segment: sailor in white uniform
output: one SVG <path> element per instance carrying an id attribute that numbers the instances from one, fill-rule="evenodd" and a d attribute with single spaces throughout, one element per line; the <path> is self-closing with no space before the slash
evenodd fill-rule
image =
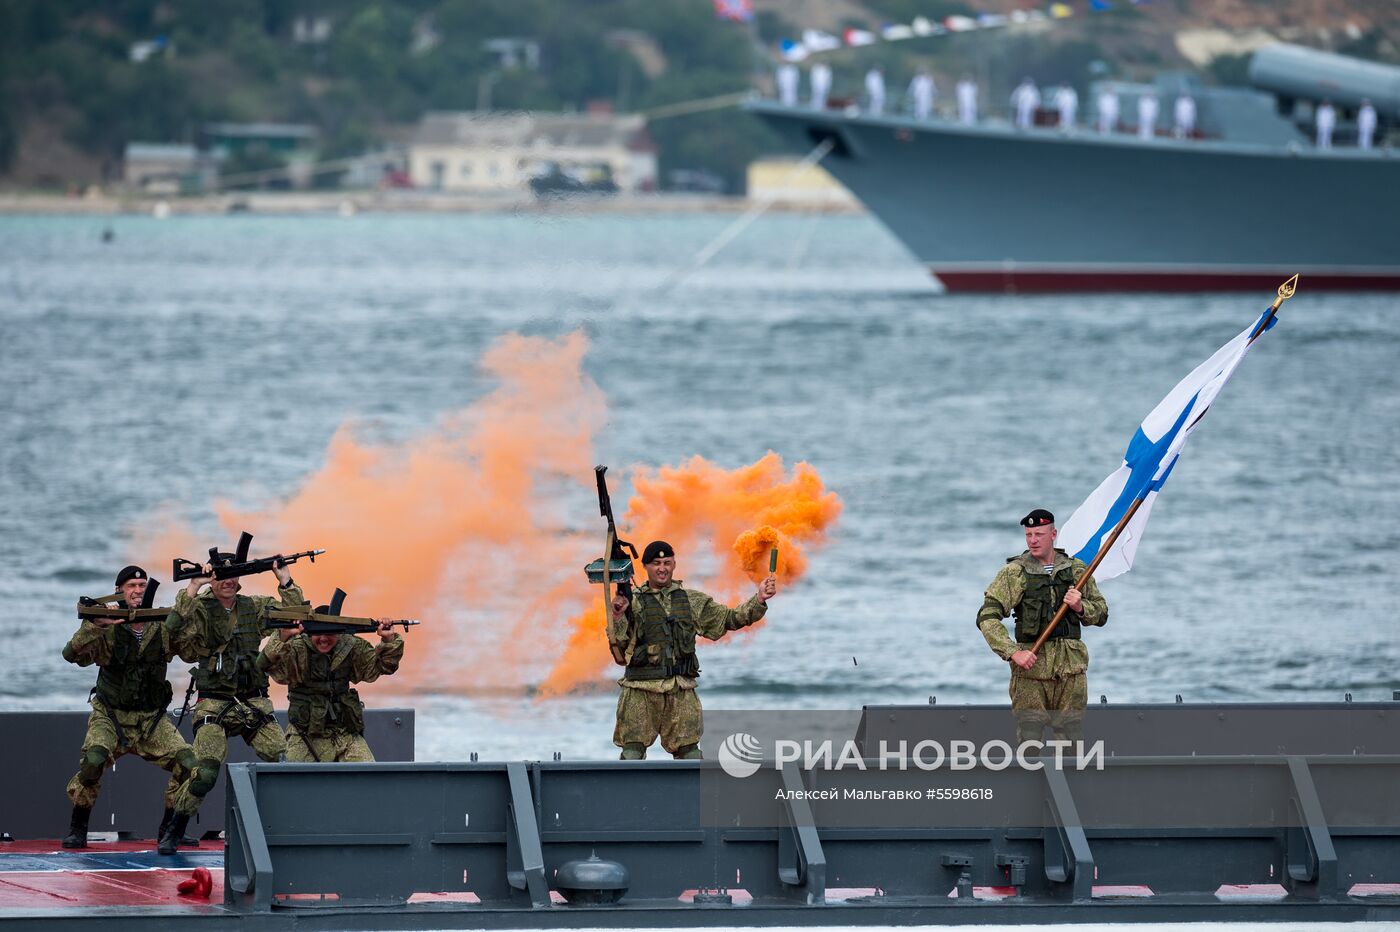
<path id="1" fill-rule="evenodd" d="M 1189 94 L 1182 94 L 1176 99 L 1174 107 L 1174 134 L 1177 138 L 1182 139 L 1191 137 L 1195 129 L 1197 109 L 1194 99 Z"/>
<path id="2" fill-rule="evenodd" d="M 1105 135 L 1113 132 L 1117 124 L 1119 116 L 1119 99 L 1117 94 L 1110 90 L 1104 90 L 1099 93 L 1096 103 L 1097 123 L 1098 132 Z"/>
<path id="3" fill-rule="evenodd" d="M 823 62 L 817 62 L 812 67 L 810 73 L 811 107 L 818 110 L 825 110 L 832 83 L 832 72 L 830 66 Z"/>
<path id="4" fill-rule="evenodd" d="M 1144 139 L 1152 139 L 1155 134 L 1156 122 L 1159 110 L 1159 102 L 1154 93 L 1149 92 L 1141 96 L 1138 101 L 1138 137 Z"/>
<path id="5" fill-rule="evenodd" d="M 1375 131 L 1377 127 L 1377 114 L 1374 107 L 1368 99 L 1364 99 L 1357 115 L 1357 143 L 1359 148 L 1365 150 L 1372 148 Z"/>
<path id="6" fill-rule="evenodd" d="M 1059 126 L 1062 131 L 1071 131 L 1074 126 L 1079 102 L 1077 93 L 1074 88 L 1068 85 L 1059 87 L 1055 95 L 1055 102 L 1059 116 Z"/>
<path id="7" fill-rule="evenodd" d="M 1336 120 L 1335 110 L 1330 101 L 1324 101 L 1317 107 L 1315 115 L 1316 135 L 1316 144 L 1319 149 L 1331 149 L 1332 136 Z"/>
<path id="8" fill-rule="evenodd" d="M 880 116 L 884 111 L 886 95 L 885 81 L 882 69 L 878 66 L 874 66 L 865 75 L 865 86 L 869 113 Z"/>
<path id="9" fill-rule="evenodd" d="M 776 74 L 776 84 L 780 103 L 784 106 L 793 107 L 797 106 L 800 77 L 796 65 L 787 61 L 778 67 Z"/>
<path id="10" fill-rule="evenodd" d="M 934 81 L 925 69 L 920 69 L 911 81 L 908 90 L 908 95 L 912 102 L 913 115 L 915 119 L 924 120 L 930 117 L 936 92 Z"/>
<path id="11" fill-rule="evenodd" d="M 959 118 L 960 122 L 969 125 L 977 123 L 977 111 L 978 85 L 968 76 L 964 75 L 956 84 L 956 95 Z"/>
<path id="12" fill-rule="evenodd" d="M 1030 77 L 1026 77 L 1014 90 L 1011 97 L 1011 102 L 1015 112 L 1015 125 L 1020 129 L 1028 129 L 1033 125 L 1035 113 L 1041 102 L 1041 96 L 1036 86 Z"/>

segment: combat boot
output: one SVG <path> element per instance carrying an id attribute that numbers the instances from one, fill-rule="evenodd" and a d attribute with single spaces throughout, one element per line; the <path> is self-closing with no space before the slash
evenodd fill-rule
<path id="1" fill-rule="evenodd" d="M 79 849 L 87 847 L 87 838 L 88 824 L 92 809 L 78 806 L 74 806 L 71 817 L 69 832 L 62 840 L 62 847 L 66 849 Z"/>
<path id="2" fill-rule="evenodd" d="M 158 840 L 157 852 L 161 855 L 175 855 L 183 838 L 190 816 L 186 814 L 179 814 L 174 816 L 164 832 Z"/>
<path id="3" fill-rule="evenodd" d="M 162 819 L 157 832 L 154 837 L 158 840 L 165 836 L 168 828 L 175 817 L 175 811 L 171 808 L 166 808 L 163 813 Z M 188 836 L 179 837 L 178 844 L 181 847 L 197 847 L 199 843 L 198 839 Z"/>

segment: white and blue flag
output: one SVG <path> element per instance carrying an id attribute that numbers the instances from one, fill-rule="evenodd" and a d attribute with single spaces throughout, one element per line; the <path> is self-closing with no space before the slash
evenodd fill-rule
<path id="1" fill-rule="evenodd" d="M 1122 465 L 1104 480 L 1061 527 L 1056 541 L 1066 552 L 1089 565 L 1136 499 L 1143 502 L 1093 574 L 1099 581 L 1112 578 L 1131 570 L 1135 554 L 1158 493 L 1170 474 L 1188 438 L 1248 352 L 1255 329 L 1273 312 L 1269 310 L 1178 383 L 1143 421 L 1129 443 Z M 1278 321 L 1271 318 L 1266 331 Z"/>

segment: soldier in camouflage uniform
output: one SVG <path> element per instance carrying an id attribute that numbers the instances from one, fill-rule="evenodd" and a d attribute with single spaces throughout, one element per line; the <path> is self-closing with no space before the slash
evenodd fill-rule
<path id="1" fill-rule="evenodd" d="M 387 623 L 378 628 L 380 643 L 376 646 L 352 633 L 303 633 L 301 626 L 280 630 L 268 640 L 257 660 L 258 668 L 289 689 L 287 760 L 297 762 L 371 762 L 375 759 L 364 737 L 363 704 L 351 683 L 370 682 L 398 671 L 406 643 Z M 317 613 L 329 613 L 326 605 L 316 608 Z"/>
<path id="2" fill-rule="evenodd" d="M 197 764 L 194 776 L 178 794 L 184 809 L 197 804 L 214 786 L 227 754 L 228 737 L 242 737 L 265 762 L 285 759 L 286 741 L 275 719 L 268 693 L 268 678 L 255 664 L 266 632 L 258 618 L 263 606 L 278 600 L 284 605 L 300 605 L 305 601 L 285 565 L 278 564 L 274 570 L 279 583 L 279 599 L 238 595 L 241 584 L 238 578 L 216 580 L 211 575 L 195 578 L 179 593 L 167 623 L 180 646 L 182 657 L 199 662 L 193 673 L 199 699 L 193 710 Z M 189 818 L 178 814 L 169 830 L 178 838 Z M 232 561 L 233 554 L 218 554 L 220 560 Z M 206 583 L 211 591 L 199 594 Z"/>
<path id="3" fill-rule="evenodd" d="M 91 697 L 92 710 L 82 747 L 79 769 L 66 788 L 73 807 L 69 832 L 62 842 L 64 848 L 85 848 L 90 814 L 98 795 L 102 773 L 122 755 L 134 754 L 171 772 L 165 795 L 166 819 L 171 818 L 180 786 L 188 781 L 195 766 L 195 756 L 165 713 L 173 694 L 166 677 L 167 663 L 177 654 L 169 631 L 162 621 L 118 624 L 115 619 L 85 619 L 63 650 L 64 659 L 80 666 L 96 665 L 101 669 Z M 149 579 L 142 567 L 127 566 L 116 576 L 116 587 L 130 608 L 140 607 Z M 186 800 L 181 811 L 192 814 L 199 801 Z"/>
<path id="4" fill-rule="evenodd" d="M 618 682 L 621 687 L 613 743 L 622 749 L 622 760 L 645 759 L 647 747 L 660 735 L 662 747 L 676 759 L 697 759 L 702 756 L 698 744 L 703 732 L 703 712 L 695 687 L 700 670 L 695 653 L 696 634 L 713 641 L 759 620 L 766 614 L 768 600 L 776 594 L 776 581 L 771 575 L 760 584 L 756 594 L 736 608 L 727 608 L 700 591 L 682 589 L 681 582 L 672 578 L 675 566 L 674 550 L 662 540 L 647 545 L 642 560 L 649 579 L 632 593 L 631 602 L 619 595 L 613 600 L 614 624 L 621 624 L 630 607 L 632 621 L 624 654 L 626 673 Z"/>
<path id="5" fill-rule="evenodd" d="M 1082 626 L 1106 624 L 1108 605 L 1091 577 L 1080 591 L 1074 584 L 1086 571 L 1085 563 L 1052 546 L 1057 534 L 1052 513 L 1038 508 L 1021 520 L 1028 550 L 1009 559 L 988 588 L 976 623 L 993 652 L 1011 664 L 1010 696 L 1017 723 L 1017 741 L 1040 740 L 1046 725 L 1051 725 L 1057 738 L 1076 740 L 1082 738 L 1082 715 L 1087 703 L 1087 649 L 1080 637 Z M 1037 655 L 1029 649 L 1063 602 L 1070 608 Z M 1010 640 L 1003 622 L 1008 615 L 1015 615 L 1015 641 Z"/>

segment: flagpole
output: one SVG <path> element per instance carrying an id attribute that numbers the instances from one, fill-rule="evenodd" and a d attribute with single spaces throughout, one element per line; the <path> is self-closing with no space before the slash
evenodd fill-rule
<path id="1" fill-rule="evenodd" d="M 1115 527 L 1110 536 L 1100 548 L 1094 559 L 1075 583 L 1074 587 L 1082 592 L 1082 588 L 1117 541 L 1133 517 L 1146 499 L 1146 492 L 1141 497 L 1136 498 Z M 1045 627 L 1030 649 L 1031 653 L 1038 655 L 1044 644 L 1068 610 L 1067 603 L 1062 602 L 1049 624 Z"/>
<path id="2" fill-rule="evenodd" d="M 1149 494 L 1150 487 L 1134 500 L 1124 515 L 1117 524 L 1108 538 L 1101 546 L 1096 556 L 1076 582 L 1074 588 L 1081 590 L 1113 547 Z M 1294 294 L 1299 276 L 1295 275 L 1278 287 L 1276 297 L 1267 313 L 1252 332 L 1248 341 L 1251 345 L 1271 324 L 1281 304 Z M 1030 648 L 1030 652 L 1038 655 L 1044 644 L 1068 610 L 1068 605 L 1062 602 L 1054 616 Z"/>

